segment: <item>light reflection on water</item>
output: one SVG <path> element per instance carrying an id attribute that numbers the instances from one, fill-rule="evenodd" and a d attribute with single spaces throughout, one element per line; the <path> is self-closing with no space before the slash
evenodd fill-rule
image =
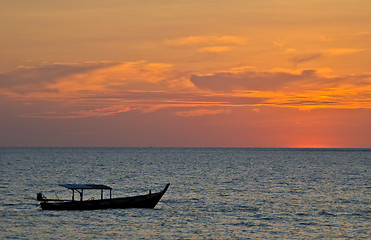
<path id="1" fill-rule="evenodd" d="M 370 222 L 371 159 L 370 150 L 306 150 L 284 149 L 210 149 L 152 148 L 0 148 L 0 191 L 1 195 L 0 212 L 0 239 L 7 239 L 163 239 L 244 239 L 275 238 L 282 239 L 335 238 L 367 238 L 371 235 Z M 169 190 L 154 210 L 142 209 L 123 209 L 88 211 L 41 211 L 37 202 L 32 199 L 36 193 L 42 191 L 48 197 L 71 198 L 71 193 L 57 185 L 63 183 L 90 183 L 105 184 L 114 188 L 113 197 L 141 194 L 162 189 L 167 182 L 171 183 Z M 91 197 L 87 194 L 85 200 Z"/>

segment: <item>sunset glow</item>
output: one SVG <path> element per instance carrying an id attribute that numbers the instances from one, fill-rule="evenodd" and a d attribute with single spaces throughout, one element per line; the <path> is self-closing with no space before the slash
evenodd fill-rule
<path id="1" fill-rule="evenodd" d="M 86 146 L 221 147 L 354 147 L 371 148 L 371 2 L 364 0 L 319 1 L 315 0 L 293 1 L 271 0 L 233 1 L 134 1 L 128 0 L 48 2 L 38 0 L 28 2 L 8 1 L 0 4 L 1 30 L 0 89 L 1 129 L 0 146 Z"/>

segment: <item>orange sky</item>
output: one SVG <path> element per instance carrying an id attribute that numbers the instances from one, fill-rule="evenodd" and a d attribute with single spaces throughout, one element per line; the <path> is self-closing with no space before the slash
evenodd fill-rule
<path id="1" fill-rule="evenodd" d="M 36 0 L 32 1 L 4 1 L 0 3 L 0 111 L 0 146 L 94 146 L 215 147 L 371 147 L 371 8 L 370 0 L 290 0 L 172 1 L 168 0 L 150 1 L 107 0 L 55 1 Z"/>

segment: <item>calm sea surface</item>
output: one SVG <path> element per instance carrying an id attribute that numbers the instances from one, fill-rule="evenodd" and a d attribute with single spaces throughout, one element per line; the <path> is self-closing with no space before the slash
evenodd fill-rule
<path id="1" fill-rule="evenodd" d="M 371 149 L 238 149 L 206 148 L 0 148 L 0 239 L 319 239 L 371 239 Z M 42 191 L 49 198 L 71 198 L 71 192 L 57 185 L 65 183 L 80 183 L 105 184 L 113 187 L 113 197 L 128 196 L 161 190 L 169 182 L 171 186 L 155 209 L 124 209 L 85 211 L 42 211 L 35 199 L 35 194 Z M 94 195 L 94 190 L 91 196 L 100 197 L 99 191 Z"/>

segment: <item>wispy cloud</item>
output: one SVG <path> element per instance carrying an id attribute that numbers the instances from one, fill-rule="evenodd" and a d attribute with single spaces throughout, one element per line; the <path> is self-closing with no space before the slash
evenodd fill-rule
<path id="1" fill-rule="evenodd" d="M 321 53 L 311 53 L 307 54 L 301 54 L 295 55 L 290 58 L 290 61 L 294 63 L 295 67 L 296 66 L 305 62 L 307 62 L 315 60 L 323 56 L 323 54 Z"/>
<path id="2" fill-rule="evenodd" d="M 251 97 L 264 97 L 266 101 L 261 101 L 260 104 L 284 107 L 293 107 L 302 109 L 315 108 L 371 108 L 371 74 L 366 74 L 342 76 L 326 76 L 321 70 L 311 69 L 305 69 L 299 72 L 295 71 L 285 71 L 281 70 L 263 71 L 249 70 L 239 72 L 233 71 L 216 72 L 212 74 L 198 75 L 193 75 L 191 79 L 196 86 L 202 89 L 206 89 L 220 93 L 239 94 L 243 96 L 245 94 Z"/>
<path id="3" fill-rule="evenodd" d="M 259 71 L 255 70 L 235 71 L 234 69 L 231 71 L 224 71 L 211 74 L 201 75 L 192 75 L 191 80 L 197 87 L 209 89 L 215 91 L 219 91 L 223 92 L 228 91 L 242 90 L 259 91 L 273 91 L 277 90 L 284 91 L 287 86 L 292 82 L 299 81 L 304 81 L 302 80 L 317 78 L 315 70 L 304 70 L 298 73 L 292 73 L 285 71 Z"/>
<path id="4" fill-rule="evenodd" d="M 325 57 L 334 56 L 341 56 L 353 54 L 365 51 L 368 49 L 347 48 L 332 48 L 324 50 L 319 52 L 307 53 L 300 53 L 297 49 L 291 48 L 286 48 L 285 53 L 292 56 L 289 59 L 290 63 L 291 62 L 296 66 L 297 66 L 303 63 L 314 61 L 321 58 Z"/>
<path id="5" fill-rule="evenodd" d="M 32 67 L 20 67 L 13 71 L 5 73 L 0 73 L 0 89 L 7 89 L 15 93 L 19 93 L 23 94 L 35 91 L 46 91 L 47 89 L 43 88 L 48 84 L 52 84 L 57 82 L 66 77 L 68 78 L 74 75 L 82 74 L 86 74 L 97 69 L 107 68 L 115 65 L 118 63 L 110 62 L 87 62 L 83 63 L 56 63 L 48 64 Z"/>
<path id="6" fill-rule="evenodd" d="M 167 89 L 185 89 L 193 87 L 191 83 L 187 78 L 186 74 L 176 70 L 171 64 L 159 63 L 150 63 L 141 61 L 139 62 L 127 62 L 121 63 L 117 62 L 105 63 L 107 62 L 89 63 L 67 64 L 51 64 L 29 68 L 23 68 L 7 73 L 0 74 L 0 94 L 10 93 L 24 97 L 28 96 L 35 97 L 40 93 L 56 96 L 71 96 L 76 93 L 83 94 L 93 94 L 105 92 L 113 93 L 119 90 L 148 90 L 155 91 Z"/>
<path id="7" fill-rule="evenodd" d="M 101 117 L 113 115 L 126 112 L 133 110 L 131 107 L 123 105 L 115 105 L 113 106 L 93 109 L 87 110 L 89 109 L 83 109 L 75 111 L 62 112 L 54 111 L 47 112 L 31 113 L 26 113 L 22 116 L 24 117 L 36 118 L 55 119 L 72 119 L 76 118 L 93 117 Z"/>
<path id="8" fill-rule="evenodd" d="M 171 46 L 190 46 L 209 45 L 242 45 L 246 43 L 246 39 L 241 37 L 227 35 L 221 36 L 215 36 L 199 35 L 197 36 L 190 36 L 177 38 L 173 39 L 169 39 L 165 41 L 165 44 Z"/>
<path id="9" fill-rule="evenodd" d="M 331 48 L 333 49 L 328 49 L 323 52 L 330 55 L 339 56 L 346 55 L 361 52 L 366 50 L 364 49 L 347 48 Z"/>
<path id="10" fill-rule="evenodd" d="M 210 115 L 225 114 L 230 113 L 231 110 L 227 109 L 194 109 L 196 110 L 180 111 L 176 112 L 176 115 L 184 117 L 194 117 Z"/>
<path id="11" fill-rule="evenodd" d="M 212 47 L 207 47 L 199 48 L 200 53 L 201 52 L 205 52 L 216 53 L 227 52 L 234 48 L 231 46 L 210 46 Z"/>
<path id="12" fill-rule="evenodd" d="M 222 36 L 217 36 L 199 35 L 197 36 L 191 36 L 183 37 L 172 39 L 168 39 L 164 41 L 164 44 L 171 47 L 181 47 L 196 48 L 198 52 L 217 53 L 227 52 L 233 49 L 238 46 L 246 44 L 246 39 L 242 37 L 226 35 Z"/>
<path id="13" fill-rule="evenodd" d="M 30 112 L 23 115 L 30 117 L 75 118 L 82 117 L 105 116 L 137 109 L 141 111 L 147 111 L 155 105 L 160 105 L 172 99 L 177 99 L 176 95 L 182 96 L 181 92 L 189 92 L 195 88 L 189 79 L 188 74 L 179 71 L 169 64 L 161 63 L 151 63 L 141 61 L 137 62 L 96 62 L 64 64 L 60 63 L 26 68 L 21 68 L 11 72 L 0 74 L 0 97 L 30 104 Z M 37 103 L 38 107 L 32 103 Z"/>
<path id="14" fill-rule="evenodd" d="M 29 107 L 21 116 L 37 118 L 68 118 L 101 117 L 135 111 L 145 114 L 151 113 L 165 108 L 172 109 L 176 115 L 184 117 L 192 117 L 222 114 L 227 114 L 237 107 L 250 107 L 257 110 L 260 106 L 291 107 L 302 109 L 319 108 L 371 108 L 371 74 L 367 73 L 357 75 L 335 76 L 328 76 L 326 71 L 319 69 L 286 70 L 277 68 L 269 71 L 260 71 L 250 66 L 203 74 L 190 73 L 179 71 L 174 65 L 163 63 L 140 62 L 97 62 L 65 64 L 60 63 L 28 68 L 21 68 L 11 72 L 0 74 L 0 97 L 5 101 L 16 101 Z"/>

